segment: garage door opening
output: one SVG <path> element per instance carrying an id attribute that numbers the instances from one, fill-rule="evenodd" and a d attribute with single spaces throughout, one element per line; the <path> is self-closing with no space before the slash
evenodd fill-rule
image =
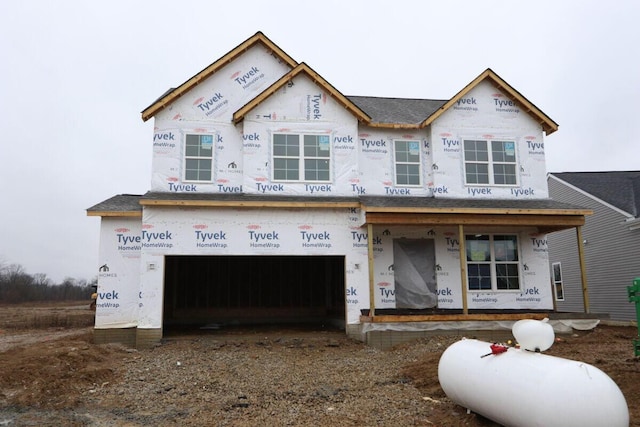
<path id="1" fill-rule="evenodd" d="M 167 256 L 165 260 L 164 299 L 164 310 L 163 319 L 165 327 L 180 326 L 194 326 L 215 328 L 239 325 L 266 325 L 289 324 L 323 325 L 344 328 L 345 322 L 345 256 Z"/>

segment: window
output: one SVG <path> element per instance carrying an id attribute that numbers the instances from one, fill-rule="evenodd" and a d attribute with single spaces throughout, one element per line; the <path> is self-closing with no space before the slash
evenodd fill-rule
<path id="1" fill-rule="evenodd" d="M 330 181 L 330 137 L 325 135 L 279 134 L 274 134 L 273 141 L 273 175 L 274 181 L 299 181 L 326 182 Z"/>
<path id="2" fill-rule="evenodd" d="M 507 291 L 520 289 L 519 278 L 519 266 L 518 243 L 516 235 L 468 235 L 465 237 L 466 247 L 468 286 L 469 291 Z"/>
<path id="3" fill-rule="evenodd" d="M 204 135 L 186 134 L 184 181 L 212 181 L 212 176 L 213 139 L 213 135 Z"/>
<path id="4" fill-rule="evenodd" d="M 557 262 L 552 264 L 552 273 L 553 277 L 552 278 L 554 286 L 555 292 L 555 296 L 557 301 L 564 301 L 563 282 L 562 278 L 561 263 Z"/>
<path id="5" fill-rule="evenodd" d="M 494 140 L 464 140 L 464 156 L 465 176 L 466 184 L 507 185 L 517 185 L 515 143 L 514 141 Z"/>
<path id="6" fill-rule="evenodd" d="M 420 141 L 395 141 L 394 145 L 395 159 L 395 171 L 396 185 L 414 186 L 418 186 L 421 184 L 420 161 Z"/>

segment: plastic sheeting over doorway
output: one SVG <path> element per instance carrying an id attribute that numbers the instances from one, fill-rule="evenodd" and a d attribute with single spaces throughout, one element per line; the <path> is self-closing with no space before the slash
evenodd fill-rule
<path id="1" fill-rule="evenodd" d="M 435 264 L 435 248 L 434 241 L 429 239 L 403 239 L 393 239 L 393 247 L 396 305 L 397 308 L 423 309 L 436 307 L 437 303 Z"/>

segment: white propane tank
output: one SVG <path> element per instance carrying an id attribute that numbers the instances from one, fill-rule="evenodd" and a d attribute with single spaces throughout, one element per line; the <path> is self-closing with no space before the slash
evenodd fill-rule
<path id="1" fill-rule="evenodd" d="M 552 326 L 548 322 L 548 318 L 541 321 L 530 319 L 516 321 L 512 327 L 512 334 L 522 349 L 533 351 L 541 352 L 545 351 L 551 347 L 555 340 L 555 334 Z"/>
<path id="2" fill-rule="evenodd" d="M 491 343 L 470 339 L 464 339 L 449 346 L 441 357 L 438 369 L 439 380 L 443 390 L 450 399 L 459 405 L 506 426 L 567 427 L 629 427 L 629 413 L 625 397 L 612 379 L 599 369 L 589 364 L 510 347 L 504 353 L 492 354 Z"/>

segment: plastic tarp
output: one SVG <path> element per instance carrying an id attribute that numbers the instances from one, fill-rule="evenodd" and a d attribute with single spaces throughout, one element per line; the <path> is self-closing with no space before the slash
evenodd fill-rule
<path id="1" fill-rule="evenodd" d="M 442 331 L 467 330 L 511 330 L 515 321 L 452 321 L 448 322 L 401 322 L 379 323 L 362 323 L 362 333 L 377 331 L 387 331 L 408 332 L 429 331 L 444 330 Z M 555 333 L 571 333 L 574 329 L 579 330 L 590 330 L 596 327 L 600 321 L 597 319 L 564 319 L 560 320 L 550 320 L 549 323 L 553 328 Z"/>
<path id="2" fill-rule="evenodd" d="M 419 309 L 436 307 L 437 303 L 435 272 L 435 253 L 433 240 L 421 239 L 394 239 L 393 244 L 395 291 L 397 308 L 406 308 Z"/>

